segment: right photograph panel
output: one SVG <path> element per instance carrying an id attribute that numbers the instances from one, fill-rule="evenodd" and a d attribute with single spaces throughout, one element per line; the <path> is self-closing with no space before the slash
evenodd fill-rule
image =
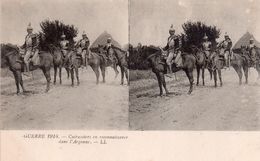
<path id="1" fill-rule="evenodd" d="M 232 0 L 228 1 L 224 0 L 145 0 L 141 1 L 137 0 L 130 0 L 129 20 L 130 24 L 129 67 L 130 71 L 129 104 L 129 118 L 130 130 L 212 130 L 239 131 L 260 130 L 260 30 L 256 29 L 260 27 L 260 5 L 259 1 L 249 0 Z"/>

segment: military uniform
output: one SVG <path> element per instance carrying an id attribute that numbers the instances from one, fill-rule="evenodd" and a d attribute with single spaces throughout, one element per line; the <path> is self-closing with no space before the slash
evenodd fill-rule
<path id="1" fill-rule="evenodd" d="M 172 24 L 171 27 L 169 30 L 170 35 L 167 40 L 167 45 L 162 49 L 165 50 L 169 53 L 168 54 L 166 61 L 167 65 L 168 65 L 169 73 L 172 73 L 172 68 L 171 70 L 172 62 L 172 61 L 175 56 L 174 63 L 175 63 L 177 67 L 181 67 L 182 63 L 183 62 L 179 61 L 181 57 L 181 51 L 179 49 L 181 46 L 181 39 L 173 33 L 175 33 L 175 29 L 174 31 L 173 26 Z"/>
<path id="2" fill-rule="evenodd" d="M 83 32 L 83 38 L 80 40 L 79 41 L 76 46 L 79 46 L 79 51 L 80 49 L 79 53 L 80 52 L 83 59 L 83 65 L 85 66 L 87 65 L 86 56 L 89 56 L 88 51 L 89 53 L 88 49 L 90 42 L 86 34 Z"/>
<path id="3" fill-rule="evenodd" d="M 229 59 L 231 51 L 232 43 L 232 42 L 228 35 L 226 33 L 225 37 L 225 41 L 224 39 L 220 44 L 221 48 L 225 51 L 221 52 L 220 51 L 220 55 L 224 56 L 226 66 L 229 66 L 228 57 Z"/>
<path id="4" fill-rule="evenodd" d="M 250 42 L 248 47 L 251 60 L 252 60 L 253 66 L 257 65 L 256 64 L 256 47 L 254 41 L 254 39 L 250 39 Z"/>
<path id="5" fill-rule="evenodd" d="M 209 41 L 207 40 L 202 43 L 202 48 L 204 52 L 207 59 L 211 58 L 210 57 L 210 53 L 212 45 L 213 44 Z"/>
<path id="6" fill-rule="evenodd" d="M 32 59 L 33 60 L 35 60 L 35 57 L 39 56 L 38 55 L 39 50 L 38 48 L 39 44 L 38 35 L 31 32 L 30 34 L 29 31 L 25 38 L 25 43 L 20 47 L 23 49 L 25 49 L 24 60 L 24 61 L 26 65 L 26 71 L 29 72 L 29 64 L 31 60 L 30 57 L 33 56 Z M 34 29 L 30 26 L 32 25 L 30 23 L 27 28 L 27 31 L 30 30 L 32 31 Z M 35 63 L 34 65 L 36 65 Z"/>
<path id="7" fill-rule="evenodd" d="M 67 50 L 69 50 L 69 41 L 65 39 L 66 37 L 64 34 L 61 36 L 62 40 L 60 41 L 60 45 L 61 51 L 63 55 L 64 60 L 64 64 L 67 64 L 70 56 L 69 54 L 71 53 Z"/>

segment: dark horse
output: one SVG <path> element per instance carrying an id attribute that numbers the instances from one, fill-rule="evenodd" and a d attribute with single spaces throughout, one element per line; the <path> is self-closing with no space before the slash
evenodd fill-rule
<path id="1" fill-rule="evenodd" d="M 222 73 L 221 71 L 224 67 L 225 59 L 224 61 L 224 56 L 220 56 L 222 55 L 220 53 L 224 52 L 224 49 L 220 48 L 222 47 L 217 47 L 211 54 L 215 56 L 212 56 L 212 59 L 209 64 L 209 68 L 211 68 L 213 73 L 214 79 L 214 86 L 217 87 L 217 76 L 219 77 L 220 85 L 221 86 L 223 85 L 222 78 Z"/>
<path id="2" fill-rule="evenodd" d="M 71 75 L 71 86 L 74 86 L 74 71 L 76 76 L 77 81 L 77 85 L 81 84 L 80 83 L 79 78 L 79 69 L 82 64 L 83 64 L 83 60 L 80 52 L 79 54 L 76 50 L 77 49 L 72 49 L 68 52 L 70 52 L 69 54 L 70 56 L 69 61 L 68 65 L 69 63 L 69 67 Z"/>
<path id="3" fill-rule="evenodd" d="M 203 87 L 205 84 L 204 75 L 205 73 L 205 69 L 209 69 L 208 70 L 210 74 L 210 79 L 212 79 L 212 72 L 210 68 L 208 68 L 206 55 L 204 53 L 202 50 L 195 46 L 192 46 L 191 48 L 192 52 L 196 58 L 196 62 L 197 78 L 197 84 L 196 84 L 198 87 L 199 83 L 200 71 L 202 71 L 202 77 Z"/>
<path id="4" fill-rule="evenodd" d="M 49 49 L 51 52 L 54 58 L 54 80 L 53 82 L 55 86 L 56 83 L 57 69 L 59 69 L 59 76 L 60 84 L 62 84 L 62 78 L 61 80 L 62 74 L 62 67 L 64 66 L 64 62 L 63 55 L 60 48 L 53 46 L 55 45 L 51 45 L 50 44 Z M 67 78 L 69 78 L 69 69 L 70 68 L 66 67 L 65 68 L 67 72 Z"/>
<path id="5" fill-rule="evenodd" d="M 239 79 L 239 83 L 241 86 L 242 82 L 242 70 L 243 68 L 245 78 L 245 82 L 247 85 L 248 81 L 248 72 L 250 67 L 251 67 L 249 59 L 250 59 L 249 55 L 249 51 L 247 50 L 245 46 L 241 46 L 240 51 L 236 52 L 234 50 L 234 52 L 231 58 L 231 66 L 234 68 L 238 75 Z M 258 78 L 256 79 L 260 79 L 260 54 L 259 49 L 256 49 L 256 69 L 258 73 Z"/>
<path id="6" fill-rule="evenodd" d="M 128 70 L 127 53 L 127 51 L 123 51 L 122 49 L 115 47 L 110 47 L 108 50 L 108 54 L 110 55 L 114 55 L 116 57 L 117 61 L 116 61 L 118 66 L 120 67 L 121 73 L 121 85 L 125 84 L 124 83 L 124 74 L 126 77 L 127 83 L 129 86 L 129 79 L 128 81 L 129 75 Z"/>
<path id="7" fill-rule="evenodd" d="M 3 45 L 1 51 L 5 51 L 5 53 L 1 52 L 1 53 L 6 61 L 9 68 L 13 73 L 14 76 L 17 89 L 17 94 L 21 93 L 20 92 L 19 84 L 22 88 L 22 92 L 26 92 L 25 87 L 24 89 L 22 75 L 21 73 L 24 71 L 24 64 L 19 53 L 19 48 L 13 45 L 9 44 L 5 45 Z M 39 68 L 42 70 L 47 81 L 47 86 L 45 91 L 48 92 L 50 88 L 50 80 L 51 82 L 50 70 L 53 63 L 53 57 L 51 53 L 49 52 L 41 51 L 40 50 L 39 55 L 40 62 L 38 66 L 34 66 L 30 65 L 30 70 L 34 70 L 38 68 Z"/>
<path id="8" fill-rule="evenodd" d="M 167 71 L 167 67 L 165 61 L 165 60 L 162 56 L 162 52 L 160 48 L 148 46 L 143 46 L 141 50 L 141 53 L 144 59 L 148 60 L 151 66 L 152 70 L 156 75 L 158 82 L 158 83 L 160 90 L 160 96 L 164 95 L 163 94 L 163 90 L 162 86 L 164 87 L 166 94 L 166 95 L 170 93 L 169 92 L 167 89 L 165 79 L 164 73 L 165 75 Z M 172 65 L 173 72 L 176 72 L 180 70 L 183 70 L 186 74 L 188 78 L 190 83 L 190 87 L 188 93 L 189 94 L 191 94 L 193 90 L 193 81 L 194 83 L 193 74 L 193 70 L 195 67 L 196 59 L 194 55 L 186 53 L 182 53 L 183 65 L 183 67 L 181 68 L 177 68 L 175 64 Z"/>

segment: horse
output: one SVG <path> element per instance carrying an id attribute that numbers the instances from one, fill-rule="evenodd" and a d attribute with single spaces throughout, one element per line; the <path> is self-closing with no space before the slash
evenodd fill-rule
<path id="1" fill-rule="evenodd" d="M 220 85 L 221 86 L 223 85 L 222 78 L 222 74 L 221 70 L 224 68 L 224 64 L 225 62 L 224 57 L 219 54 L 224 51 L 223 50 L 221 47 L 217 47 L 214 52 L 213 50 L 211 54 L 213 55 L 212 58 L 211 62 L 209 64 L 209 68 L 213 69 L 212 70 L 212 71 L 214 78 L 214 86 L 217 87 L 217 76 L 219 77 Z"/>
<path id="2" fill-rule="evenodd" d="M 17 90 L 16 94 L 20 94 L 20 85 L 24 94 L 26 91 L 23 84 L 22 73 L 23 72 L 24 72 L 25 65 L 23 61 L 19 52 L 20 52 L 18 47 L 10 44 L 8 44 L 2 46 L 1 50 L 2 55 L 3 53 L 3 57 L 6 61 L 9 68 L 12 72 L 14 76 Z M 51 66 L 53 65 L 54 61 L 53 55 L 49 52 L 44 51 L 40 51 L 39 54 L 39 65 L 35 66 L 34 65 L 30 65 L 30 70 L 34 70 L 38 68 L 40 68 L 42 71 L 46 79 L 47 83 L 46 87 L 45 92 L 48 92 L 50 89 L 50 84 L 51 78 L 50 74 Z M 2 51 L 6 51 L 4 52 L 2 52 Z"/>
<path id="3" fill-rule="evenodd" d="M 49 49 L 51 52 L 54 58 L 54 80 L 53 82 L 55 86 L 56 83 L 57 69 L 59 69 L 59 76 L 60 84 L 62 84 L 62 78 L 61 80 L 62 74 L 62 68 L 64 65 L 64 61 L 62 52 L 60 48 L 53 46 L 55 45 L 51 45 L 50 44 Z M 68 79 L 70 75 L 69 72 L 70 72 L 68 67 L 65 66 L 65 68 L 67 73 L 67 77 Z"/>
<path id="4" fill-rule="evenodd" d="M 120 68 L 121 72 L 121 85 L 125 84 L 124 83 L 124 74 L 126 77 L 127 83 L 129 86 L 129 81 L 128 77 L 129 79 L 128 66 L 127 55 L 127 51 L 123 51 L 122 49 L 115 47 L 110 47 L 108 50 L 108 55 L 113 55 L 115 56 L 117 60 L 117 64 Z"/>
<path id="5" fill-rule="evenodd" d="M 83 60 L 81 54 L 76 51 L 76 49 L 71 49 L 68 54 L 69 55 L 70 55 L 68 62 L 69 61 L 68 65 L 69 63 L 69 68 L 71 76 L 71 86 L 74 86 L 74 71 L 76 76 L 77 81 L 77 85 L 81 84 L 80 83 L 79 78 L 79 69 L 82 64 L 83 64 Z"/>
<path id="6" fill-rule="evenodd" d="M 160 94 L 158 95 L 162 96 L 163 94 L 163 90 L 162 85 L 164 88 L 167 96 L 169 93 L 169 92 L 166 86 L 165 78 L 164 74 L 168 73 L 167 72 L 167 66 L 165 60 L 162 56 L 162 50 L 159 48 L 151 46 L 144 46 L 140 49 L 141 53 L 141 54 L 144 60 L 147 60 L 150 64 L 153 72 L 155 73 L 157 78 L 160 91 Z M 195 67 L 196 63 L 196 59 L 194 55 L 183 52 L 182 55 L 183 63 L 183 67 L 181 68 L 175 66 L 177 65 L 173 64 L 172 65 L 172 71 L 175 72 L 180 71 L 178 70 L 183 70 L 186 74 L 189 80 L 190 86 L 188 93 L 189 94 L 191 94 L 193 90 L 193 81 L 194 83 L 193 74 L 193 70 Z M 131 52 L 135 50 L 130 50 L 130 54 L 131 56 Z"/>
<path id="7" fill-rule="evenodd" d="M 248 76 L 249 68 L 251 67 L 249 59 L 250 59 L 249 54 L 250 54 L 246 47 L 242 45 L 239 51 L 234 51 L 232 56 L 231 59 L 231 65 L 235 70 L 238 75 L 239 79 L 239 83 L 241 86 L 242 82 L 242 68 L 244 73 L 245 79 L 245 84 L 248 84 Z M 256 49 L 256 69 L 258 73 L 258 78 L 256 79 L 260 79 L 260 54 L 259 49 Z"/>
<path id="8" fill-rule="evenodd" d="M 204 77 L 205 69 L 207 68 L 210 74 L 210 80 L 212 80 L 212 72 L 210 68 L 208 68 L 207 61 L 207 59 L 203 51 L 197 47 L 196 46 L 192 46 L 192 48 L 191 46 L 192 52 L 196 58 L 196 62 L 197 78 L 197 84 L 196 84 L 198 87 L 199 83 L 200 71 L 202 71 L 202 75 L 203 87 L 205 84 Z"/>

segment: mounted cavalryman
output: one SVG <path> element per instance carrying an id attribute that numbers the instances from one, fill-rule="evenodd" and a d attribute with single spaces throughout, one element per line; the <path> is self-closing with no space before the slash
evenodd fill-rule
<path id="1" fill-rule="evenodd" d="M 229 59 L 231 55 L 231 52 L 232 42 L 229 36 L 229 35 L 226 34 L 228 33 L 225 33 L 224 38 L 224 40 L 218 45 L 225 50 L 223 51 L 225 52 L 219 53 L 223 55 L 224 53 L 225 66 L 228 67 L 229 67 Z"/>
<path id="2" fill-rule="evenodd" d="M 60 46 L 62 54 L 63 54 L 64 62 L 64 64 L 66 64 L 68 60 L 69 56 L 68 55 L 69 51 L 68 53 L 69 47 L 69 42 L 70 41 L 66 40 L 66 37 L 64 33 L 61 35 L 61 37 Z"/>
<path id="3" fill-rule="evenodd" d="M 39 42 L 38 35 L 33 33 L 33 29 L 31 25 L 31 23 L 29 23 L 29 25 L 27 27 L 27 33 L 28 33 L 25 38 L 25 42 L 21 47 L 21 49 L 25 49 L 24 60 L 25 66 L 25 75 L 27 75 L 26 73 L 29 73 L 30 69 L 29 70 L 29 65 L 31 61 L 32 60 L 36 60 L 34 59 L 37 55 L 38 57 L 39 48 L 38 50 Z M 35 63 L 34 65 L 36 65 Z"/>
<path id="4" fill-rule="evenodd" d="M 254 41 L 254 40 L 252 37 L 249 41 L 249 46 L 248 46 L 250 58 L 252 62 L 252 64 L 255 68 L 256 66 L 256 47 Z"/>
<path id="5" fill-rule="evenodd" d="M 82 39 L 77 42 L 76 46 L 78 46 L 80 51 L 78 52 L 80 52 L 83 59 L 83 65 L 86 66 L 87 66 L 86 55 L 88 55 L 88 48 L 90 44 L 89 37 L 88 39 L 86 32 L 85 34 L 85 30 L 84 32 L 83 30 Z"/>
<path id="6" fill-rule="evenodd" d="M 208 40 L 208 36 L 205 34 L 203 38 L 202 46 L 202 50 L 203 50 L 206 57 L 207 61 L 209 61 L 211 53 L 212 44 L 211 41 Z"/>
<path id="7" fill-rule="evenodd" d="M 176 65 L 176 67 L 182 67 L 182 63 L 183 62 L 179 61 L 181 57 L 181 53 L 180 49 L 181 45 L 181 39 L 176 35 L 175 34 L 175 28 L 174 30 L 173 26 L 172 24 L 169 30 L 169 33 L 170 35 L 167 40 L 167 45 L 163 48 L 164 52 L 166 50 L 168 54 L 166 61 L 166 62 L 168 66 L 168 73 L 171 74 L 172 74 L 172 60 Z"/>

